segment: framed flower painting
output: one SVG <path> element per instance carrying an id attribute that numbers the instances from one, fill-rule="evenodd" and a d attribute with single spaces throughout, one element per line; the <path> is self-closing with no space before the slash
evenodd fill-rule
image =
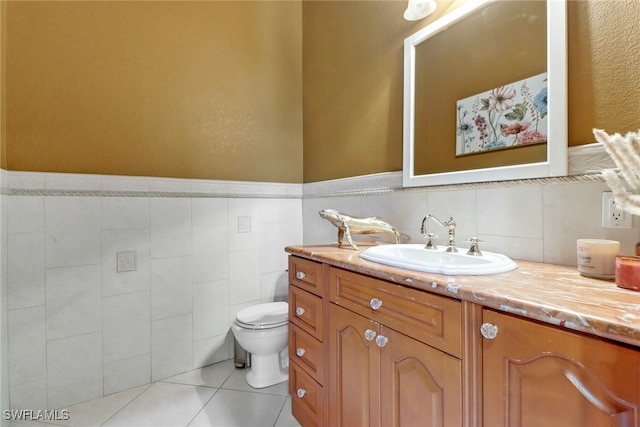
<path id="1" fill-rule="evenodd" d="M 457 101 L 456 138 L 456 156 L 461 156 L 496 150 L 506 149 L 547 142 L 547 77 L 546 72 L 538 75 L 503 86 Z"/>

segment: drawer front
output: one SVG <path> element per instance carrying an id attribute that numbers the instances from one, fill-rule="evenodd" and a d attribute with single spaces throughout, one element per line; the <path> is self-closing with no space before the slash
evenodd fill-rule
<path id="1" fill-rule="evenodd" d="M 289 323 L 289 354 L 290 360 L 295 362 L 300 366 L 320 384 L 324 384 L 325 358 L 323 344 L 318 340 L 307 333 L 303 331 L 292 323 Z"/>
<path id="2" fill-rule="evenodd" d="M 322 299 L 315 295 L 293 286 L 289 286 L 289 320 L 303 330 L 320 341 L 323 339 L 322 332 L 323 332 Z"/>
<path id="3" fill-rule="evenodd" d="M 325 410 L 324 397 L 324 390 L 322 386 L 313 380 L 313 378 L 306 373 L 294 363 L 289 366 L 289 391 L 291 396 L 292 414 L 302 426 L 320 426 L 324 425 L 324 414 Z"/>
<path id="4" fill-rule="evenodd" d="M 307 291 L 319 296 L 324 296 L 323 275 L 323 267 L 321 263 L 316 262 L 306 259 L 293 256 L 289 256 L 289 283 L 293 284 Z"/>
<path id="5" fill-rule="evenodd" d="M 457 357 L 461 357 L 462 325 L 462 313 L 460 301 L 376 279 L 333 267 L 330 268 L 329 275 L 330 300 L 342 306 L 427 344 Z"/>

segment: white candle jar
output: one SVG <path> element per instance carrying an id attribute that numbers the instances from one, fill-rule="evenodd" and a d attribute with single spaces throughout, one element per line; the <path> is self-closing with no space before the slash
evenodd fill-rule
<path id="1" fill-rule="evenodd" d="M 611 280 L 615 279 L 615 259 L 618 254 L 620 249 L 620 243 L 617 241 L 598 239 L 577 239 L 577 264 L 579 273 L 584 276 L 602 279 Z"/>

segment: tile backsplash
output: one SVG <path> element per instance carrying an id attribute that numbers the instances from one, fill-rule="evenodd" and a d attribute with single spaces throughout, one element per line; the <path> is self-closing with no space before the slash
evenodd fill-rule
<path id="1" fill-rule="evenodd" d="M 631 253 L 640 236 L 640 224 L 634 216 L 632 229 L 606 229 L 601 227 L 601 193 L 610 189 L 600 180 L 535 180 L 475 186 L 401 189 L 401 175 L 392 173 L 307 184 L 290 184 L 184 180 L 156 178 L 94 176 L 1 171 L 4 193 L 1 197 L 3 241 L 3 327 L 8 328 L 8 343 L 2 346 L 3 383 L 8 384 L 11 409 L 59 408 L 154 381 L 234 356 L 229 328 L 238 310 L 255 303 L 286 299 L 287 287 L 287 258 L 283 248 L 290 244 L 336 243 L 337 229 L 318 215 L 320 209 L 334 208 L 354 216 L 376 216 L 396 226 L 413 243 L 424 242 L 419 230 L 422 218 L 429 213 L 445 220 L 452 214 L 457 222 L 457 246 L 466 246 L 465 238 L 479 237 L 485 250 L 505 253 L 513 258 L 565 265 L 576 265 L 576 238 L 602 238 L 620 240 L 623 253 Z M 134 258 L 133 267 L 118 272 L 118 253 Z M 429 225 L 441 244 L 446 241 L 446 230 Z"/>
<path id="2" fill-rule="evenodd" d="M 477 237 L 484 241 L 481 246 L 484 250 L 503 253 L 515 259 L 575 266 L 577 261 L 576 252 L 576 240 L 582 238 L 620 240 L 622 253 L 633 254 L 635 245 L 640 239 L 640 222 L 634 216 L 632 229 L 601 228 L 602 193 L 610 190 L 604 182 L 596 179 L 543 179 L 468 186 L 453 186 L 447 189 L 429 188 L 408 189 L 393 191 L 372 191 L 357 195 L 351 190 L 340 194 L 340 183 L 336 182 L 330 189 L 324 184 L 317 193 L 314 185 L 305 186 L 303 204 L 304 243 L 337 242 L 337 229 L 319 216 L 318 211 L 329 207 L 357 217 L 375 216 L 392 224 L 409 238 L 409 243 L 422 243 L 426 241 L 420 234 L 421 221 L 428 213 L 446 221 L 452 214 L 457 222 L 456 235 L 456 246 L 467 247 L 466 239 Z M 428 230 L 438 235 L 437 244 L 447 244 L 447 231 L 431 222 Z M 390 182 L 398 181 L 399 177 L 389 176 Z"/>

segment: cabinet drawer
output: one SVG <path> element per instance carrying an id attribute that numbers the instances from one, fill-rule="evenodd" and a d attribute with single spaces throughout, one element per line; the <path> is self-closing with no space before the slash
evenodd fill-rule
<path id="1" fill-rule="evenodd" d="M 323 318 L 322 313 L 322 299 L 315 295 L 293 286 L 289 286 L 289 320 L 306 332 L 321 341 L 322 341 Z"/>
<path id="2" fill-rule="evenodd" d="M 303 331 L 292 323 L 289 323 L 289 355 L 290 359 L 299 365 L 318 382 L 322 384 L 324 379 L 325 365 L 325 358 L 323 345 L 320 341 Z"/>
<path id="3" fill-rule="evenodd" d="M 297 286 L 305 290 L 321 297 L 324 295 L 323 276 L 323 269 L 322 264 L 306 259 L 293 256 L 289 256 L 289 283 Z"/>
<path id="4" fill-rule="evenodd" d="M 306 373 L 294 363 L 289 366 L 289 391 L 291 396 L 292 414 L 302 426 L 320 426 L 324 425 L 324 390 L 322 386 L 313 380 L 313 378 Z"/>
<path id="5" fill-rule="evenodd" d="M 458 357 L 461 357 L 462 317 L 461 303 L 457 300 L 410 288 L 333 267 L 331 267 L 329 273 L 329 284 L 330 300 L 335 303 L 407 335 L 415 339 Z M 381 302 L 378 309 L 373 308 L 376 302 Z"/>

